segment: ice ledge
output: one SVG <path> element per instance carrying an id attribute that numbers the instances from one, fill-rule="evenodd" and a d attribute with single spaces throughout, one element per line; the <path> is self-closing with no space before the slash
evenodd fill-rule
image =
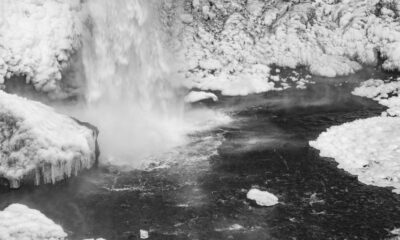
<path id="1" fill-rule="evenodd" d="M 36 185 L 50 183 L 54 183 L 78 174 L 82 170 L 89 169 L 96 164 L 99 153 L 97 142 L 98 130 L 89 124 L 81 122 L 56 112 L 51 108 L 43 104 L 0 91 L 0 177 L 8 180 L 9 188 L 19 188 L 22 182 L 33 183 Z"/>

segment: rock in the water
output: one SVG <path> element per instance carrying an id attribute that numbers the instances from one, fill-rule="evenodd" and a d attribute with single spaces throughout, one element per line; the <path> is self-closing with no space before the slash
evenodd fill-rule
<path id="1" fill-rule="evenodd" d="M 88 125 L 75 120 L 67 116 L 57 113 L 51 108 L 43 104 L 0 91 L 0 177 L 8 180 L 10 188 L 17 188 L 21 185 L 21 181 L 27 181 L 32 182 L 36 185 L 44 183 L 53 183 L 78 174 L 82 170 L 91 168 L 96 163 L 98 155 L 97 140 L 98 130 Z"/>
<path id="2" fill-rule="evenodd" d="M 39 211 L 32 209 L 20 204 L 12 204 L 2 211 L 0 213 L 0 240 L 18 240 L 22 239 L 43 240 L 62 240 L 66 239 L 67 235 L 63 230 L 62 227 L 56 224 L 50 219 L 49 219 Z"/>

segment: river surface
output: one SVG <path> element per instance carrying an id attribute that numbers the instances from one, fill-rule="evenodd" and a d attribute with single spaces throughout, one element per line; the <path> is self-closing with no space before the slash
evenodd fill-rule
<path id="1" fill-rule="evenodd" d="M 72 239 L 102 237 L 109 240 L 120 239 L 140 239 L 139 229 L 148 230 L 151 239 L 199 239 L 210 240 L 233 239 L 257 240 L 268 239 L 384 239 L 390 236 L 389 231 L 400 226 L 400 196 L 393 193 L 388 189 L 370 186 L 358 182 L 357 178 L 338 168 L 334 160 L 319 157 L 318 151 L 309 147 L 308 141 L 314 139 L 328 127 L 357 119 L 379 115 L 385 109 L 373 101 L 350 95 L 351 90 L 361 81 L 380 74 L 371 69 L 349 77 L 330 79 L 314 79 L 317 83 L 308 86 L 306 90 L 294 89 L 240 97 L 221 97 L 218 103 L 202 103 L 210 107 L 229 112 L 234 120 L 230 124 L 208 131 L 193 134 L 189 144 L 154 159 L 154 163 L 147 170 L 123 171 L 113 166 L 103 166 L 62 183 L 35 188 L 25 187 L 16 191 L 3 191 L 0 196 L 0 207 L 4 208 L 12 203 L 22 203 L 39 210 L 62 226 Z M 279 198 L 279 204 L 272 207 L 261 207 L 246 198 L 246 192 L 253 187 L 269 191 Z"/>

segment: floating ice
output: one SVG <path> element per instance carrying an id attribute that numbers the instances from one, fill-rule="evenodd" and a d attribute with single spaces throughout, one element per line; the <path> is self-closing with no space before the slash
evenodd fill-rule
<path id="1" fill-rule="evenodd" d="M 272 206 L 278 204 L 278 198 L 274 195 L 266 191 L 262 191 L 257 189 L 252 189 L 247 193 L 247 197 L 248 199 L 256 201 L 257 204 L 261 206 Z"/>
<path id="2" fill-rule="evenodd" d="M 38 210 L 31 209 L 21 204 L 12 204 L 0 212 L 0 240 L 20 240 L 24 239 L 35 240 L 63 240 L 67 238 L 67 234 L 63 231 L 62 227 L 56 224 L 51 220 L 49 219 Z"/>
<path id="3" fill-rule="evenodd" d="M 51 108 L 38 102 L 32 101 L 0 91 L 0 176 L 8 180 L 11 188 L 16 188 L 20 186 L 20 182 L 25 179 L 33 182 L 37 185 L 41 183 L 54 183 L 73 175 L 77 175 L 80 170 L 92 168 L 96 161 L 96 145 L 97 131 L 89 128 L 79 123 L 75 120 L 69 117 L 57 113 Z"/>

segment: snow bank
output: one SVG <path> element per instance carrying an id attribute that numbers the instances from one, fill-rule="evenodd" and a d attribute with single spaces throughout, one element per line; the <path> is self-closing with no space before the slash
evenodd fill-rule
<path id="1" fill-rule="evenodd" d="M 384 187 L 393 187 L 395 193 L 400 193 L 400 118 L 384 117 L 374 117 L 367 119 L 359 120 L 330 128 L 319 136 L 315 141 L 311 141 L 310 145 L 320 151 L 320 156 L 334 158 L 339 164 L 338 168 L 342 168 L 350 173 L 358 176 L 359 181 L 368 184 Z"/>
<path id="2" fill-rule="evenodd" d="M 22 180 L 32 180 L 37 185 L 41 183 L 53 183 L 74 175 L 83 169 L 87 169 L 93 166 L 96 160 L 96 145 L 97 131 L 89 128 L 68 117 L 57 113 L 51 108 L 46 105 L 0 91 L 0 176 L 9 180 L 11 188 L 15 188 L 19 187 Z"/>
<path id="3" fill-rule="evenodd" d="M 81 5 L 79 0 L 70 0 L 66 1 L 52 0 L 41 1 L 35 0 L 0 0 L 0 84 L 4 84 L 4 79 L 14 75 L 21 75 L 26 76 L 27 83 L 32 83 L 37 90 L 49 92 L 58 90 L 62 74 L 62 70 L 66 67 L 71 56 L 80 45 L 80 38 L 83 26 L 83 22 L 81 18 Z"/>
<path id="4" fill-rule="evenodd" d="M 24 239 L 35 240 L 62 240 L 66 239 L 67 235 L 63 230 L 62 227 L 56 224 L 51 220 L 37 210 L 31 209 L 23 205 L 19 204 L 12 204 L 2 211 L 0 211 L 0 240 L 20 240 Z"/>
<path id="5" fill-rule="evenodd" d="M 283 67 L 293 68 L 306 65 L 312 74 L 330 77 L 351 74 L 361 69 L 362 64 L 376 65 L 380 55 L 383 59 L 383 68 L 389 70 L 400 70 L 400 23 L 399 19 L 400 2 L 396 0 L 354 0 L 336 1 L 326 0 L 304 1 L 271 1 L 251 0 L 247 1 L 237 0 L 228 1 L 222 0 L 184 0 L 182 4 L 168 0 L 165 7 L 171 13 L 165 17 L 166 25 L 171 26 L 170 33 L 179 41 L 174 41 L 173 47 L 180 54 L 181 62 L 184 66 L 180 71 L 188 86 L 204 89 L 221 90 L 224 95 L 242 95 L 254 92 L 274 90 L 274 84 L 270 77 L 269 65 L 273 64 Z"/>
<path id="6" fill-rule="evenodd" d="M 400 116 L 400 95 L 399 97 L 400 89 L 400 78 L 396 78 L 398 80 L 390 79 L 386 81 L 378 79 L 371 79 L 364 82 L 357 88 L 352 92 L 355 95 L 369 98 L 373 99 L 383 105 L 389 108 L 383 115 L 396 116 Z"/>
<path id="7" fill-rule="evenodd" d="M 212 99 L 214 102 L 217 101 L 218 101 L 218 97 L 214 94 L 210 92 L 198 91 L 191 91 L 186 97 L 185 95 L 184 101 L 188 103 L 192 103 L 208 99 Z"/>
<path id="8" fill-rule="evenodd" d="M 261 206 L 272 206 L 278 204 L 278 198 L 274 195 L 266 191 L 262 191 L 257 189 L 252 189 L 247 193 L 247 197 L 248 199 L 256 201 L 257 204 Z"/>

